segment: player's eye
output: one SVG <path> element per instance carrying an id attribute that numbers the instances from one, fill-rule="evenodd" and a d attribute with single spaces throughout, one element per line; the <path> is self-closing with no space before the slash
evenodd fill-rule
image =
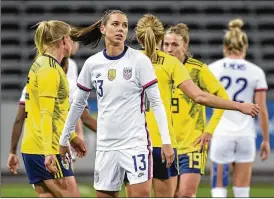
<path id="1" fill-rule="evenodd" d="M 128 26 L 129 25 L 125 23 L 124 25 L 123 23 L 123 28 L 127 28 Z"/>

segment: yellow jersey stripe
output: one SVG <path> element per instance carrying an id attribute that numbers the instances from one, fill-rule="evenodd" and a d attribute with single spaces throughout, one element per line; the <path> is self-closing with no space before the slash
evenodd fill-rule
<path id="1" fill-rule="evenodd" d="M 191 61 L 189 60 L 185 63 L 195 65 L 202 67 L 203 67 L 203 64 L 199 62 Z"/>
<path id="2" fill-rule="evenodd" d="M 59 173 L 60 171 L 60 176 L 63 177 L 63 173 L 60 165 L 58 160 L 56 156 L 55 155 L 57 165 L 58 167 Z"/>

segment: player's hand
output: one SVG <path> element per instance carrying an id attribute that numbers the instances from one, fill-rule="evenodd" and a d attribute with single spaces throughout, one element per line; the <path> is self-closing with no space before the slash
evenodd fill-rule
<path id="1" fill-rule="evenodd" d="M 49 172 L 53 173 L 57 173 L 57 169 L 55 155 L 49 154 L 51 155 L 46 155 L 45 158 L 45 163 L 44 161 L 45 166 L 49 171 Z"/>
<path id="2" fill-rule="evenodd" d="M 162 162 L 166 162 L 166 167 L 169 168 L 172 164 L 174 160 L 174 150 L 171 145 L 172 144 L 163 144 L 162 147 L 161 154 L 162 158 Z"/>
<path id="3" fill-rule="evenodd" d="M 68 153 L 69 162 L 72 158 L 71 159 L 71 154 L 69 146 L 65 146 L 59 145 L 59 152 L 64 163 L 67 163 L 67 159 L 66 156 Z"/>
<path id="4" fill-rule="evenodd" d="M 205 132 L 195 141 L 194 146 L 194 147 L 199 144 L 200 144 L 200 152 L 205 151 L 203 150 L 207 149 L 207 147 L 212 137 L 212 134 L 208 133 L 209 132 Z"/>
<path id="5" fill-rule="evenodd" d="M 261 143 L 261 147 L 260 151 L 261 149 L 260 156 L 262 161 L 263 161 L 267 160 L 270 154 L 270 145 L 268 141 L 264 141 Z"/>
<path id="6" fill-rule="evenodd" d="M 8 160 L 8 164 L 7 165 L 10 172 L 14 174 L 17 174 L 17 172 L 19 168 L 19 160 L 16 154 L 14 154 L 10 153 Z"/>
<path id="7" fill-rule="evenodd" d="M 83 141 L 84 140 L 82 140 L 77 136 L 70 141 L 71 146 L 75 151 L 77 156 L 81 158 L 85 156 L 87 154 L 87 150 Z"/>
<path id="8" fill-rule="evenodd" d="M 254 117 L 259 113 L 260 107 L 259 108 L 258 104 L 248 103 L 240 103 L 240 106 L 239 111 L 243 113 L 251 116 Z"/>

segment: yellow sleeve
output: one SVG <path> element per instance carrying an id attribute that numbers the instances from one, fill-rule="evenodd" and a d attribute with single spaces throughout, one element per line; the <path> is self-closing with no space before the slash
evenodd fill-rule
<path id="1" fill-rule="evenodd" d="M 209 69 L 207 65 L 204 64 L 200 72 L 200 76 L 199 81 L 200 79 L 200 84 L 203 90 L 205 90 L 210 93 L 212 94 L 216 93 L 219 88 L 222 87 L 221 83 L 219 81 Z"/>
<path id="2" fill-rule="evenodd" d="M 60 82 L 60 76 L 57 69 L 56 69 L 52 67 L 44 67 L 46 68 L 42 68 L 40 72 L 39 70 L 37 77 L 38 89 L 38 96 L 41 97 L 52 97 L 56 98 Z"/>
<path id="3" fill-rule="evenodd" d="M 43 142 L 44 151 L 44 155 L 46 155 L 53 154 L 52 145 L 52 130 L 53 132 L 52 125 L 52 116 L 54 108 L 55 100 L 55 98 L 45 97 L 39 97 L 40 113 L 40 119 L 41 117 L 40 124 L 41 134 Z"/>
<path id="4" fill-rule="evenodd" d="M 217 96 L 223 99 L 229 99 L 229 97 L 226 91 L 219 81 L 216 78 L 206 65 L 204 65 L 200 73 L 200 84 L 202 88 L 208 92 Z M 206 132 L 213 134 L 213 133 L 221 118 L 224 112 L 224 110 L 222 109 L 214 109 L 213 113 L 205 129 L 205 133 Z"/>
<path id="5" fill-rule="evenodd" d="M 176 58 L 175 57 L 174 61 L 173 76 L 172 74 L 173 78 L 174 84 L 176 88 L 183 82 L 187 80 L 191 79 L 191 78 L 185 66 Z"/>
<path id="6" fill-rule="evenodd" d="M 72 141 L 76 136 L 77 138 L 77 133 L 76 135 L 75 131 L 73 131 L 71 137 L 70 136 L 70 141 Z"/>

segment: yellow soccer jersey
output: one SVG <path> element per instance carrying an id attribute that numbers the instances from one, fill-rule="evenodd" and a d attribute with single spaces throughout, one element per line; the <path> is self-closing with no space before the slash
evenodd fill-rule
<path id="1" fill-rule="evenodd" d="M 191 79 L 186 69 L 183 65 L 178 59 L 163 52 L 157 49 L 158 58 L 156 63 L 153 63 L 155 73 L 158 81 L 158 85 L 160 92 L 161 98 L 163 102 L 165 108 L 172 145 L 173 148 L 177 148 L 176 134 L 173 129 L 172 123 L 171 106 L 171 99 L 172 91 L 173 87 L 178 88 L 176 87 L 186 80 Z M 147 98 L 145 98 L 146 112 L 146 119 L 148 127 L 149 132 L 152 140 L 152 147 L 161 147 L 162 143 L 158 125 L 153 112 L 149 105 Z"/>
<path id="2" fill-rule="evenodd" d="M 191 152 L 196 151 L 201 147 L 198 145 L 194 148 L 194 143 L 201 135 L 204 131 L 206 127 L 206 119 L 205 106 L 196 103 L 180 90 L 179 89 L 175 89 L 172 96 L 172 112 L 174 129 L 176 133 L 176 136 L 178 144 L 178 154 L 185 154 Z M 208 68 L 207 65 L 195 59 L 186 57 L 184 64 L 191 77 L 193 81 L 200 89 L 205 91 L 209 93 L 216 93 L 221 86 L 220 82 L 215 78 Z"/>
<path id="3" fill-rule="evenodd" d="M 26 117 L 26 121 L 23 140 L 22 139 L 21 151 L 22 153 L 33 154 L 44 154 L 43 140 L 41 135 L 40 116 L 39 97 L 50 97 L 55 98 L 55 103 L 52 118 L 52 154 L 59 154 L 59 141 L 69 109 L 69 86 L 67 80 L 66 75 L 63 70 L 59 64 L 55 59 L 48 55 L 44 55 L 37 58 L 32 65 L 29 72 L 28 77 L 28 82 L 26 88 L 26 100 L 25 105 Z M 46 76 L 48 78 L 42 78 Z"/>

